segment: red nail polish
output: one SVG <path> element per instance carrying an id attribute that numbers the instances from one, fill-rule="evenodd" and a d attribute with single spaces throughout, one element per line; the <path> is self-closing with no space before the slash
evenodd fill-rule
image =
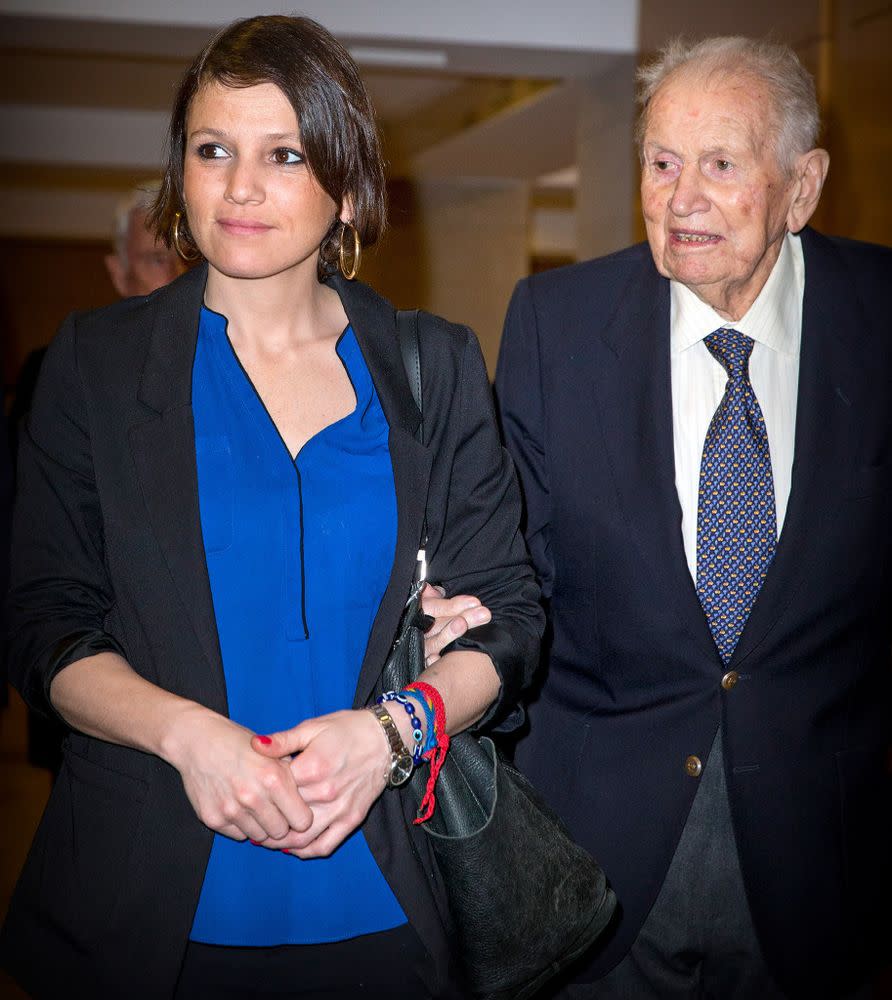
<path id="1" fill-rule="evenodd" d="M 255 846 L 260 846 L 260 842 L 252 839 L 251 838 L 250 843 Z"/>
<path id="2" fill-rule="evenodd" d="M 257 735 L 258 741 L 265 745 L 271 745 L 272 741 L 271 737 L 263 735 Z"/>
<path id="3" fill-rule="evenodd" d="M 285 849 L 281 849 L 281 851 L 280 852 L 288 856 L 292 856 L 289 851 Z"/>

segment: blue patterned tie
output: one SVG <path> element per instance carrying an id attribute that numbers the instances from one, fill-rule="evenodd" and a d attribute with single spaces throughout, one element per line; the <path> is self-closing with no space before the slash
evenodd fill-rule
<path id="1" fill-rule="evenodd" d="M 724 663 L 730 660 L 773 558 L 777 538 L 775 501 L 768 438 L 761 410 L 749 380 L 748 364 L 754 341 L 734 329 L 719 329 L 703 340 L 712 355 L 722 364 L 728 376 L 725 392 L 706 433 L 700 472 L 697 526 L 697 592 L 713 636 Z"/>

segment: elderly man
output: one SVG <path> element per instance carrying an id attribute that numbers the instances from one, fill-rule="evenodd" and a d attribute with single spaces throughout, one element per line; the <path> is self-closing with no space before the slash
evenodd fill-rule
<path id="1" fill-rule="evenodd" d="M 117 206 L 115 217 L 114 252 L 105 257 L 105 264 L 114 288 L 122 298 L 138 295 L 146 295 L 168 283 L 184 271 L 184 267 L 176 252 L 156 241 L 153 233 L 146 226 L 147 213 L 157 194 L 159 182 L 155 181 L 135 188 L 125 196 Z"/>
<path id="2" fill-rule="evenodd" d="M 890 614 L 892 582 L 892 322 L 892 251 L 823 237 L 807 227 L 828 170 L 828 153 L 815 147 L 819 119 L 812 80 L 787 48 L 736 37 L 670 47 L 643 75 L 641 196 L 649 244 L 520 281 L 508 312 L 496 383 L 506 436 L 524 485 L 528 538 L 548 605 L 552 635 L 544 683 L 517 760 L 609 875 L 623 910 L 611 937 L 578 968 L 562 997 L 812 998 L 856 995 L 879 957 L 890 910 L 890 778 L 885 758 L 890 732 Z M 460 603 L 427 602 L 442 624 Z M 444 627 L 431 648 L 466 626 L 462 618 Z"/>

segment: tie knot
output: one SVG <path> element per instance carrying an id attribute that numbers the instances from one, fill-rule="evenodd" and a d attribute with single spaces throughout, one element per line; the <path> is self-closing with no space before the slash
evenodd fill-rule
<path id="1" fill-rule="evenodd" d="M 723 366 L 730 378 L 746 377 L 748 370 L 748 362 L 753 348 L 754 342 L 751 338 L 736 330 L 728 328 L 721 328 L 707 336 L 703 341 L 710 352 Z"/>

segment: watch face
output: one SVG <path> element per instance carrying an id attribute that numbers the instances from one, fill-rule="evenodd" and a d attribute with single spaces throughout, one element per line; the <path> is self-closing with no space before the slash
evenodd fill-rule
<path id="1" fill-rule="evenodd" d="M 413 771 L 413 763 L 411 755 L 401 755 L 394 758 L 388 784 L 392 787 L 397 787 L 405 783 L 410 778 Z"/>

